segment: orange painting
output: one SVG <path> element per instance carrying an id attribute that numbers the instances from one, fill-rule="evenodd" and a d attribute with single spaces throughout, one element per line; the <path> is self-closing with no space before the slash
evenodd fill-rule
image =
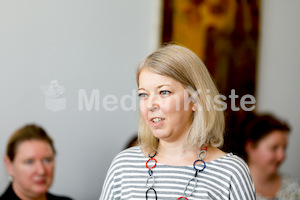
<path id="1" fill-rule="evenodd" d="M 193 51 L 203 60 L 216 83 L 221 93 L 228 97 L 234 88 L 236 94 L 240 97 L 246 94 L 255 95 L 255 83 L 257 56 L 259 33 L 259 12 L 260 0 L 164 0 L 163 42 L 174 42 L 185 46 Z M 239 121 L 248 114 L 242 111 L 237 112 L 227 109 L 226 114 L 227 130 L 231 133 L 230 137 L 236 137 L 238 127 Z M 230 138 L 225 138 L 228 145 L 234 148 L 234 141 Z M 231 102 L 227 99 L 227 103 L 230 107 Z"/>

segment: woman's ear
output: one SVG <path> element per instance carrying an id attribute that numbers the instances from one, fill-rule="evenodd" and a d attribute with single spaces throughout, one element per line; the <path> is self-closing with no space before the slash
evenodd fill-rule
<path id="1" fill-rule="evenodd" d="M 245 152 L 249 155 L 251 153 L 255 147 L 253 142 L 249 141 L 247 141 L 244 148 L 245 148 Z"/>
<path id="2" fill-rule="evenodd" d="M 6 157 L 5 155 L 4 159 L 4 163 L 8 172 L 10 176 L 14 176 L 14 172 L 12 164 L 12 162 L 7 155 Z"/>
<path id="3" fill-rule="evenodd" d="M 192 107 L 193 112 L 194 111 L 197 111 L 197 106 L 195 102 Z"/>

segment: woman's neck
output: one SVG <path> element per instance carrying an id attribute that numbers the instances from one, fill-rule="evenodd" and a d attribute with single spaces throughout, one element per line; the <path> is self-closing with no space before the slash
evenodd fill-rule
<path id="1" fill-rule="evenodd" d="M 191 165 L 193 164 L 195 160 L 199 159 L 198 156 L 199 152 L 201 151 L 200 148 L 189 149 L 185 148 L 184 144 L 182 143 L 168 143 L 161 141 L 160 140 L 159 145 L 157 150 L 157 154 L 155 157 L 159 163 L 170 165 L 181 166 Z M 205 162 L 209 162 L 213 160 L 215 160 L 227 154 L 216 147 L 208 146 L 206 151 L 207 153 L 204 159 Z M 201 157 L 204 155 L 202 153 Z"/>
<path id="2" fill-rule="evenodd" d="M 270 174 L 267 173 L 263 170 L 262 170 L 258 167 L 253 164 L 248 164 L 251 174 L 252 178 L 255 179 L 261 183 L 275 182 L 273 181 L 275 180 L 279 177 L 280 177 L 278 173 Z"/>
<path id="3" fill-rule="evenodd" d="M 274 198 L 279 190 L 281 185 L 281 178 L 279 174 L 278 173 L 270 174 L 269 174 L 264 171 L 259 169 L 257 166 L 249 164 L 250 173 L 254 183 L 255 187 L 257 193 L 269 198 Z"/>
<path id="4" fill-rule="evenodd" d="M 13 182 L 12 187 L 15 193 L 20 199 L 25 200 L 47 200 L 46 194 L 41 195 L 37 196 L 31 196 L 24 193 L 26 192 L 22 192 L 20 188 L 16 185 L 18 184 L 14 184 Z"/>
<path id="5" fill-rule="evenodd" d="M 193 163 L 197 158 L 197 150 L 188 149 L 184 147 L 183 143 L 169 143 L 161 141 L 160 140 L 159 145 L 157 150 L 157 154 L 155 157 L 159 163 L 161 163 L 169 165 L 181 166 L 188 165 L 192 165 Z"/>

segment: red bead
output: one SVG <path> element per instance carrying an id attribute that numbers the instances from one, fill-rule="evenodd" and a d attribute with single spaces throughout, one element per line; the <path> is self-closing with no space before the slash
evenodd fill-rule
<path id="1" fill-rule="evenodd" d="M 180 197 L 176 200 L 179 200 L 183 198 L 187 200 L 189 199 L 186 197 Z"/>
<path id="2" fill-rule="evenodd" d="M 151 169 L 152 169 L 156 166 L 157 162 L 158 161 L 154 158 L 152 158 L 148 159 L 148 161 L 146 163 L 146 168 Z M 150 167 L 148 167 L 148 163 L 150 160 L 154 160 L 155 163 L 154 166 Z"/>
<path id="3" fill-rule="evenodd" d="M 207 146 L 205 146 L 204 150 L 201 146 L 201 150 L 203 150 L 207 151 Z"/>

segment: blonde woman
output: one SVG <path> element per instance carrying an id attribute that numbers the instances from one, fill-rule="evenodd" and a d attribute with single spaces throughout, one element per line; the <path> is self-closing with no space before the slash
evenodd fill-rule
<path id="1" fill-rule="evenodd" d="M 213 82 L 207 69 L 200 59 L 189 49 L 176 45 L 168 45 L 159 49 L 144 59 L 140 64 L 137 70 L 137 77 L 138 93 L 140 100 L 140 116 L 138 132 L 139 146 L 127 149 L 117 155 L 110 166 L 103 188 L 100 200 L 133 199 L 138 200 L 157 199 L 173 200 L 218 199 L 234 199 L 238 200 L 245 199 L 250 200 L 255 198 L 254 186 L 247 166 L 242 159 L 230 153 L 225 153 L 218 148 L 223 145 L 224 122 L 224 116 L 219 104 L 219 94 Z"/>

